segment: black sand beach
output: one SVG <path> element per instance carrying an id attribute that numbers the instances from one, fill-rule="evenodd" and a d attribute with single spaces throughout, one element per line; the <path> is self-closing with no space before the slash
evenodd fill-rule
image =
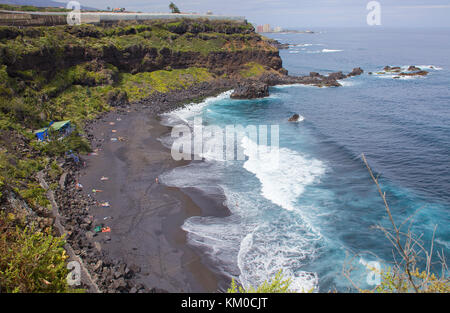
<path id="1" fill-rule="evenodd" d="M 101 203 L 108 202 L 110 207 L 99 206 L 91 209 L 95 224 L 103 224 L 111 229 L 111 233 L 100 233 L 92 239 L 101 243 L 101 248 L 109 257 L 122 260 L 129 265 L 137 265 L 141 270 L 135 280 L 150 288 L 158 288 L 172 292 L 213 292 L 225 289 L 229 284 L 229 279 L 213 271 L 214 266 L 187 244 L 186 234 L 180 227 L 188 217 L 197 215 L 212 216 L 223 216 L 229 214 L 228 210 L 222 203 L 224 199 L 212 199 L 206 197 L 193 188 L 182 190 L 156 182 L 156 178 L 164 172 L 176 167 L 186 165 L 186 161 L 173 161 L 169 149 L 165 148 L 157 139 L 171 130 L 167 127 L 162 126 L 152 113 L 140 109 L 139 112 L 131 111 L 124 114 L 110 112 L 94 124 L 91 131 L 95 138 L 92 143 L 94 149 L 99 146 L 97 150 L 86 158 L 86 167 L 81 171 L 79 180 L 85 192 Z M 101 180 L 102 176 L 109 179 Z"/>

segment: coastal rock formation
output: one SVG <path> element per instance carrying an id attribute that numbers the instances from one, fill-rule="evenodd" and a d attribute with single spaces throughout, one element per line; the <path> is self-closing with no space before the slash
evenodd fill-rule
<path id="1" fill-rule="evenodd" d="M 231 98 L 236 99 L 250 99 L 261 98 L 269 96 L 269 89 L 267 84 L 255 81 L 251 81 L 253 82 L 249 82 L 241 83 L 235 88 L 233 93 L 231 94 Z"/>
<path id="2" fill-rule="evenodd" d="M 409 66 L 408 71 L 412 72 L 415 71 L 421 71 L 421 69 L 417 67 L 412 65 L 413 66 Z"/>
<path id="3" fill-rule="evenodd" d="M 283 49 L 289 49 L 290 45 L 291 44 L 285 43 L 281 43 L 277 40 L 273 39 L 269 39 L 269 43 L 276 48 L 280 50 Z"/>
<path id="4" fill-rule="evenodd" d="M 343 71 L 339 71 L 339 72 L 332 73 L 328 75 L 328 78 L 331 79 L 338 80 L 346 78 L 346 76 L 341 72 Z"/>
<path id="5" fill-rule="evenodd" d="M 421 69 L 422 68 L 416 67 L 418 66 L 411 65 L 404 71 L 402 71 L 402 68 L 397 66 L 398 67 L 385 66 L 383 70 L 385 71 L 383 71 L 375 73 L 379 75 L 390 74 L 394 73 L 397 75 L 392 78 L 397 79 L 401 77 L 424 76 L 428 75 L 429 72 Z M 373 74 L 371 71 L 369 74 Z"/>
<path id="6" fill-rule="evenodd" d="M 95 27 L 91 25 L 75 26 L 58 26 L 45 31 L 38 28 L 31 28 L 20 29 L 12 27 L 5 27 L 0 30 L 0 39 L 13 39 L 17 37 L 29 38 L 36 49 L 13 50 L 13 46 L 0 47 L 0 57 L 10 73 L 16 73 L 32 70 L 50 76 L 59 71 L 88 62 L 97 62 L 114 66 L 121 72 L 136 74 L 137 73 L 163 70 L 169 67 L 176 69 L 192 67 L 203 67 L 219 75 L 228 74 L 240 69 L 246 63 L 255 62 L 274 70 L 284 72 L 278 50 L 267 40 L 255 33 L 251 24 L 243 24 L 219 21 L 204 23 L 186 20 L 174 23 L 145 23 L 141 25 L 130 24 L 125 27 L 110 25 L 103 27 Z M 36 39 L 44 36 L 51 38 L 50 43 L 42 44 Z M 188 42 L 190 49 L 179 49 Z"/>
<path id="7" fill-rule="evenodd" d="M 364 71 L 359 66 L 358 68 L 354 68 L 347 76 L 348 77 L 357 76 L 361 75 Z"/>
<path id="8" fill-rule="evenodd" d="M 40 203 L 23 198 L 21 194 L 51 193 L 53 212 L 59 212 L 67 243 L 84 264 L 101 292 L 161 292 L 156 288 L 150 289 L 139 283 L 139 267 L 109 255 L 109 247 L 121 232 L 98 233 L 98 228 L 106 226 L 109 216 L 96 218 L 92 214 L 99 205 L 91 195 L 82 192 L 77 181 L 84 162 L 77 165 L 64 157 L 68 146 L 74 153 L 90 151 L 89 143 L 98 149 L 107 138 L 96 138 L 88 130 L 89 124 L 101 120 L 101 114 L 110 110 L 121 113 L 146 109 L 146 113 L 154 115 L 176 109 L 185 104 L 236 87 L 232 98 L 249 99 L 269 96 L 269 86 L 280 84 L 304 84 L 322 87 L 340 87 L 338 80 L 346 77 L 341 71 L 327 76 L 316 73 L 301 77 L 288 76 L 278 52 L 265 38 L 255 34 L 251 24 L 224 22 L 161 21 L 152 23 L 125 23 L 121 24 L 42 27 L 4 27 L 0 29 L 0 92 L 1 112 L 0 121 L 4 127 L 0 130 L 1 160 L 9 168 L 0 179 L 0 198 L 7 202 L 8 212 L 19 216 L 28 214 L 30 220 L 36 219 L 41 229 L 54 223 Z M 37 149 L 26 136 L 23 140 L 16 136 L 49 123 L 50 115 L 67 118 L 76 122 L 78 128 L 85 127 L 86 134 L 76 132 L 46 149 Z M 35 170 L 42 167 L 41 178 L 53 188 L 36 188 Z M 299 114 L 292 116 L 293 121 L 303 119 Z"/>
<path id="9" fill-rule="evenodd" d="M 401 68 L 399 67 L 397 67 L 385 66 L 384 69 L 385 72 L 401 72 Z"/>
<path id="10" fill-rule="evenodd" d="M 398 75 L 400 76 L 424 76 L 428 75 L 429 72 L 421 70 L 420 71 L 409 73 L 407 73 L 403 72 Z"/>

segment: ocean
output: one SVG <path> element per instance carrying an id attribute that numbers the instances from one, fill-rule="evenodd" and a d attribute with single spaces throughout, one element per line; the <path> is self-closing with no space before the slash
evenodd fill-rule
<path id="1" fill-rule="evenodd" d="M 167 125 L 192 124 L 195 118 L 201 117 L 204 125 L 279 125 L 279 166 L 275 169 L 269 156 L 255 157 L 248 151 L 259 143 L 251 140 L 241 141 L 247 159 L 240 161 L 223 161 L 204 153 L 204 162 L 194 162 L 166 173 L 160 178 L 164 184 L 179 187 L 195 187 L 210 195 L 224 194 L 232 215 L 225 217 L 191 217 L 181 226 L 188 233 L 188 242 L 211 260 L 216 270 L 238 280 L 246 287 L 258 285 L 282 270 L 285 277 L 291 278 L 293 289 L 299 291 L 352 291 L 352 285 L 342 272 L 343 264 L 353 264 L 352 280 L 363 288 L 371 288 L 364 262 L 377 261 L 386 269 L 392 261 L 392 247 L 381 231 L 373 228 L 377 225 L 389 226 L 389 220 L 378 192 L 361 158 L 363 152 L 379 179 L 398 224 L 414 213 L 413 230 L 429 243 L 436 225 L 435 248 L 448 254 L 450 241 L 450 92 L 450 29 L 394 29 L 369 27 L 359 29 L 322 29 L 313 34 L 269 34 L 272 38 L 291 45 L 289 49 L 279 51 L 284 65 L 291 75 L 307 75 L 310 71 L 325 74 L 337 71 L 349 72 L 355 67 L 364 68 L 364 75 L 342 81 L 342 88 L 329 88 L 295 85 L 270 87 L 270 97 L 254 100 L 231 100 L 228 92 L 165 115 L 162 122 Z M 426 77 L 394 79 L 392 75 L 368 75 L 382 70 L 386 65 L 407 67 L 413 64 L 430 72 Z M 294 124 L 287 119 L 297 112 L 302 118 Z M 170 147 L 168 138 L 161 138 Z"/>

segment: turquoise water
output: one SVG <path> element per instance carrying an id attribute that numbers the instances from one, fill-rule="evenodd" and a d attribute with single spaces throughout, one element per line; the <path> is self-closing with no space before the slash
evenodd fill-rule
<path id="1" fill-rule="evenodd" d="M 352 286 L 342 274 L 342 266 L 353 254 L 362 253 L 355 259 L 356 269 L 354 278 L 362 287 L 366 287 L 366 270 L 358 261 L 379 261 L 384 268 L 392 259 L 391 247 L 381 232 L 372 227 L 377 224 L 390 225 L 381 199 L 360 157 L 364 153 L 373 169 L 380 177 L 395 219 L 400 223 L 416 211 L 413 229 L 429 242 L 436 224 L 436 247 L 449 252 L 450 232 L 448 228 L 450 203 L 450 90 L 449 30 L 376 30 L 368 29 L 323 30 L 315 34 L 277 34 L 272 37 L 293 46 L 280 52 L 284 66 L 292 74 L 300 75 L 315 71 L 324 73 L 342 70 L 346 72 L 360 65 L 366 74 L 344 81 L 341 88 L 320 88 L 296 85 L 272 87 L 270 97 L 257 100 L 231 100 L 228 93 L 191 107 L 166 115 L 166 124 L 191 123 L 195 117 L 202 117 L 204 125 L 279 125 L 279 168 L 274 168 L 269 157 L 255 158 L 247 152 L 256 142 L 244 142 L 247 160 L 227 162 L 217 160 L 207 155 L 204 162 L 195 162 L 166 174 L 161 178 L 166 184 L 181 187 L 197 187 L 212 195 L 224 192 L 232 214 L 228 218 L 194 217 L 187 220 L 182 227 L 188 232 L 189 242 L 203 251 L 213 260 L 217 270 L 239 279 L 243 285 L 255 285 L 273 276 L 281 269 L 293 280 L 293 285 L 297 290 L 314 289 L 325 292 L 334 289 L 344 291 Z M 385 65 L 398 66 L 416 65 L 431 71 L 427 77 L 400 80 L 384 75 L 367 75 L 368 71 L 379 72 Z M 290 123 L 286 120 L 295 112 L 303 116 L 299 123 Z"/>

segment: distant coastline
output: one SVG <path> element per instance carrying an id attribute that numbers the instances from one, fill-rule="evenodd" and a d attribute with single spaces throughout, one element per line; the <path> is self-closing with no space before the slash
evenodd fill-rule
<path id="1" fill-rule="evenodd" d="M 289 33 L 298 34 L 312 34 L 316 33 L 314 31 L 306 30 L 307 31 L 299 30 L 284 30 L 282 31 L 274 31 L 264 32 L 260 32 L 260 34 L 269 34 L 267 33 L 273 34 L 271 33 L 278 34 L 291 34 Z"/>

